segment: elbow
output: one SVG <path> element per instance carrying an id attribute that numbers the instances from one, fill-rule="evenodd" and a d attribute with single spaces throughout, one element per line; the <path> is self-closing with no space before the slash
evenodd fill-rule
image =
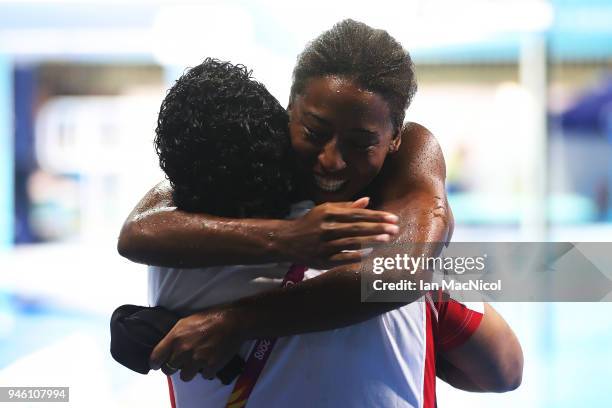
<path id="1" fill-rule="evenodd" d="M 122 227 L 117 244 L 117 251 L 119 255 L 133 262 L 140 262 L 139 240 L 139 235 L 136 230 L 140 229 L 140 234 L 144 233 L 134 221 L 127 220 Z"/>
<path id="2" fill-rule="evenodd" d="M 513 350 L 506 355 L 494 376 L 494 392 L 498 392 L 501 393 L 515 390 L 522 384 L 523 364 L 524 364 L 522 351 L 520 345 L 517 343 Z"/>
<path id="3" fill-rule="evenodd" d="M 130 259 L 132 255 L 133 251 L 130 240 L 129 235 L 130 235 L 129 230 L 131 227 L 129 221 L 126 221 L 121 230 L 117 243 L 117 251 L 119 255 L 125 258 Z"/>
<path id="4" fill-rule="evenodd" d="M 500 380 L 498 386 L 497 392 L 504 393 L 502 392 L 507 392 L 516 390 L 521 385 L 522 381 L 522 363 L 521 366 L 515 368 L 509 372 L 504 374 L 504 375 Z"/>

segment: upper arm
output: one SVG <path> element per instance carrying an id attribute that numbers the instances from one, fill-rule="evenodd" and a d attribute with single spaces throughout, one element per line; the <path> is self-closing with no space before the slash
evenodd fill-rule
<path id="1" fill-rule="evenodd" d="M 471 339 L 479 330 L 484 318 L 486 307 L 484 303 L 480 302 L 460 302 L 450 298 L 444 299 L 440 298 L 434 303 L 437 314 L 436 323 L 434 327 L 436 346 L 437 351 L 444 352 L 452 350 L 462 345 Z M 447 296 L 439 292 L 442 298 Z"/>
<path id="2" fill-rule="evenodd" d="M 477 326 L 459 335 L 460 340 L 448 342 L 454 335 L 446 335 L 447 343 L 440 345 L 439 352 L 444 359 L 455 367 L 466 376 L 468 380 L 477 385 L 484 391 L 504 392 L 514 389 L 520 384 L 522 375 L 523 359 L 521 347 L 514 333 L 505 321 L 495 310 L 492 306 L 484 303 L 484 313 Z"/>
<path id="3" fill-rule="evenodd" d="M 445 186 L 446 170 L 444 158 L 440 147 L 434 135 L 424 127 L 416 123 L 407 123 L 404 127 L 401 134 L 402 141 L 398 152 L 389 155 L 383 170 L 384 175 L 381 179 L 381 198 L 385 201 L 399 199 L 403 196 L 417 191 L 426 192 L 445 200 Z"/>
<path id="4" fill-rule="evenodd" d="M 407 123 L 401 132 L 402 141 L 398 152 L 389 155 L 375 185 L 375 195 L 374 206 L 379 209 L 394 212 L 400 216 L 400 227 L 412 231 L 414 237 L 422 242 L 446 242 L 449 238 L 449 233 L 452 229 L 452 213 L 448 205 L 445 189 L 446 166 L 440 146 L 434 136 L 424 127 L 416 123 Z M 423 231 L 422 235 L 414 234 L 413 230 Z"/>

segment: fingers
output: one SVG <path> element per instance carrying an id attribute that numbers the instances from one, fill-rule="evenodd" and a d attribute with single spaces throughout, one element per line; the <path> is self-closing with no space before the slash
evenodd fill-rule
<path id="1" fill-rule="evenodd" d="M 212 370 L 210 366 L 205 366 L 201 368 L 199 372 L 201 373 L 202 377 L 203 377 L 208 380 L 212 380 L 215 378 L 216 374 L 217 373 L 213 370 Z"/>
<path id="2" fill-rule="evenodd" d="M 171 363 L 166 362 L 162 364 L 161 369 L 161 370 L 165 375 L 170 376 L 177 372 L 180 368 L 178 367 L 173 366 Z"/>
<path id="3" fill-rule="evenodd" d="M 164 362 L 168 360 L 171 354 L 174 336 L 172 331 L 157 344 L 151 354 L 149 363 L 152 370 L 156 370 L 160 368 Z"/>
<path id="4" fill-rule="evenodd" d="M 180 373 L 180 377 L 182 381 L 187 382 L 191 381 L 198 373 L 199 371 L 198 367 L 194 364 L 188 364 L 188 365 L 182 368 Z"/>
<path id="5" fill-rule="evenodd" d="M 351 208 L 365 208 L 369 205 L 370 199 L 369 197 L 364 197 L 352 202 L 350 205 Z"/>
<path id="6" fill-rule="evenodd" d="M 167 375 L 172 375 L 177 371 L 184 368 L 189 366 L 191 359 L 191 354 L 186 352 L 178 354 L 173 354 L 168 360 L 168 361 L 161 366 L 163 372 Z"/>
<path id="7" fill-rule="evenodd" d="M 342 202 L 334 202 L 333 205 L 341 207 L 352 208 L 365 208 L 369 205 L 370 201 L 370 197 L 362 197 L 354 201 Z"/>
<path id="8" fill-rule="evenodd" d="M 320 261 L 313 263 L 312 266 L 314 268 L 324 270 L 328 270 L 336 267 L 341 266 L 360 263 L 367 255 L 370 251 L 365 250 L 350 251 L 333 254 L 326 258 Z"/>
<path id="9" fill-rule="evenodd" d="M 334 207 L 335 206 L 351 208 L 366 208 L 369 203 L 369 197 L 363 197 L 359 199 L 354 201 L 337 202 L 333 202 Z M 333 203 L 329 203 L 327 204 L 331 204 Z"/>
<path id="10" fill-rule="evenodd" d="M 230 358 L 219 359 L 216 363 L 212 364 L 200 364 L 200 372 L 203 377 L 208 380 L 211 380 L 215 378 L 218 372 L 220 372 L 223 368 L 229 361 Z"/>
<path id="11" fill-rule="evenodd" d="M 191 353 L 184 352 L 177 357 L 173 356 L 167 362 L 162 365 L 162 371 L 167 375 L 171 375 L 180 370 L 180 376 L 181 380 L 186 382 L 191 381 L 200 372 L 204 378 L 214 380 L 216 373 L 216 365 L 211 365 L 201 358 L 197 358 Z"/>
<path id="12" fill-rule="evenodd" d="M 182 349 L 179 347 L 175 347 L 177 344 L 175 333 L 172 329 L 156 346 L 150 356 L 150 364 L 151 368 L 156 370 L 160 368 L 165 375 L 172 375 L 176 372 L 184 367 L 190 360 L 190 353 L 187 353 L 188 349 Z"/>
<path id="13" fill-rule="evenodd" d="M 373 248 L 377 247 L 386 243 L 390 242 L 392 238 L 390 234 L 380 234 L 376 235 L 342 238 L 328 242 L 325 247 L 324 253 L 326 257 L 318 267 L 325 269 L 329 269 L 338 266 L 360 262 L 371 253 Z"/>
<path id="14" fill-rule="evenodd" d="M 391 235 L 387 234 L 380 234 L 378 235 L 374 235 L 362 237 L 355 237 L 343 238 L 331 241 L 327 244 L 329 250 L 329 254 L 337 253 L 346 250 L 357 250 L 382 244 L 389 242 L 391 239 Z"/>
<path id="15" fill-rule="evenodd" d="M 334 255 L 329 258 L 329 264 L 330 268 L 360 262 L 362 258 L 362 253 L 355 251 L 351 252 L 342 252 Z"/>
<path id="16" fill-rule="evenodd" d="M 391 213 L 382 211 L 372 210 L 357 208 L 338 208 L 326 217 L 331 221 L 350 223 L 351 222 L 368 222 L 385 223 L 396 224 L 399 219 L 397 216 Z"/>
<path id="17" fill-rule="evenodd" d="M 323 226 L 325 230 L 324 239 L 329 241 L 344 238 L 360 236 L 361 237 L 382 235 L 386 234 L 391 236 L 399 233 L 399 228 L 397 225 L 381 223 L 362 222 L 358 223 L 327 223 Z"/>
<path id="18" fill-rule="evenodd" d="M 319 210 L 323 212 L 325 219 L 331 221 L 352 222 L 361 221 L 395 223 L 399 222 L 399 217 L 392 213 L 385 211 L 374 210 L 366 208 L 369 201 L 368 196 L 352 202 L 346 202 L 326 203 L 318 206 Z"/>

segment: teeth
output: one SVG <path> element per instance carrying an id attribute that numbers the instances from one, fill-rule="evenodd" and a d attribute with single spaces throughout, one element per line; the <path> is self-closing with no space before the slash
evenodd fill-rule
<path id="1" fill-rule="evenodd" d="M 326 178 L 319 176 L 315 175 L 314 178 L 316 183 L 318 187 L 325 191 L 330 192 L 334 192 L 338 190 L 345 184 L 347 180 L 342 180 Z"/>

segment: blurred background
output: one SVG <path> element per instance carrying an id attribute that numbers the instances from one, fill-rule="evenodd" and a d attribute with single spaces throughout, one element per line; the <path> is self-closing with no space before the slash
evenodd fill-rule
<path id="1" fill-rule="evenodd" d="M 612 0 L 493 1 L 404 1 L 348 2 L 315 0 L 296 4 L 268 0 L 246 1 L 0 1 L 0 386 L 70 386 L 71 405 L 93 407 L 170 406 L 162 375 L 139 376 L 116 364 L 109 356 L 108 316 L 121 303 L 146 304 L 146 267 L 129 263 L 115 252 L 116 240 L 123 221 L 140 197 L 161 178 L 152 144 L 157 112 L 164 93 L 183 70 L 209 56 L 246 64 L 283 104 L 287 103 L 293 64 L 306 42 L 341 19 L 350 17 L 387 30 L 413 54 L 420 88 L 406 117 L 431 129 L 442 145 L 447 164 L 449 197 L 457 223 L 455 241 L 610 241 L 612 229 Z M 558 407 L 609 406 L 612 368 L 612 304 L 604 303 L 517 303 L 495 304 L 520 337 L 525 353 L 524 385 L 506 396 L 460 393 L 439 382 L 439 406 Z"/>

